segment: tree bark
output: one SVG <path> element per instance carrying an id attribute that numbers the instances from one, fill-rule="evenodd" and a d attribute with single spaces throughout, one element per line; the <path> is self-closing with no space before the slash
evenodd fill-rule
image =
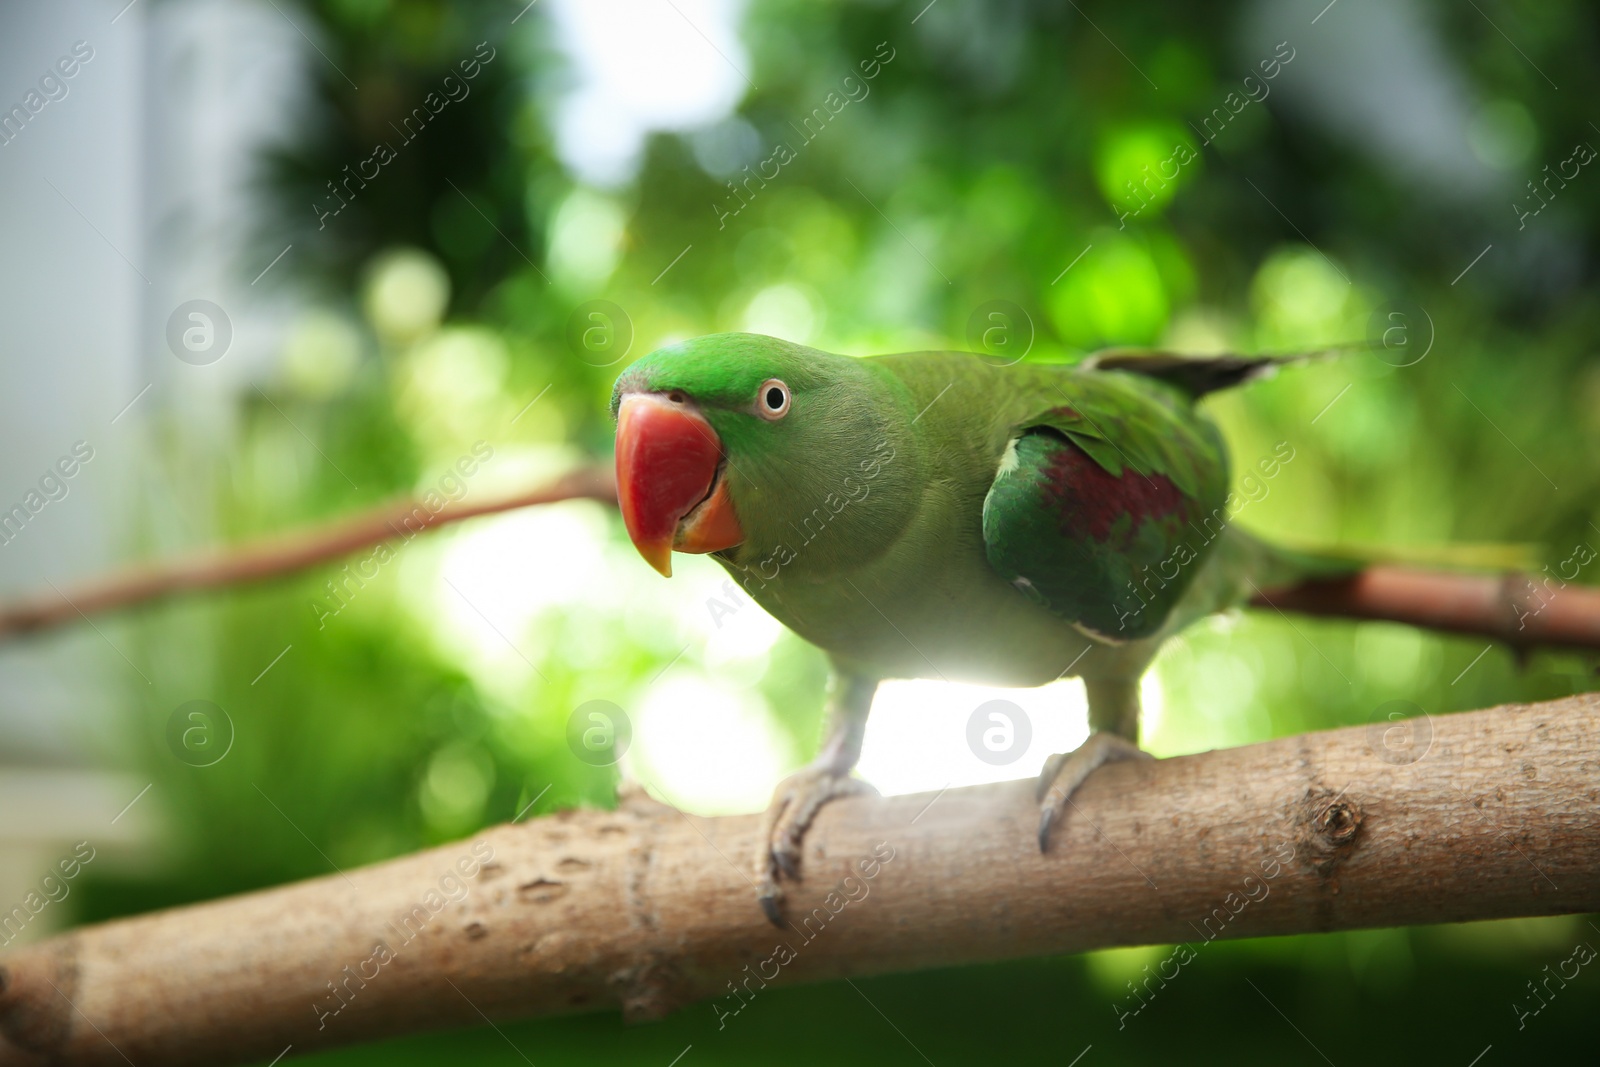
<path id="1" fill-rule="evenodd" d="M 849 798 L 825 806 L 805 842 L 802 882 L 790 888 L 787 928 L 773 929 L 758 910 L 749 866 L 760 817 L 695 818 L 631 793 L 616 812 L 576 811 L 486 830 L 469 841 L 289 886 L 78 930 L 0 957 L 0 1064 L 224 1064 L 432 1028 L 608 1008 L 642 1020 L 709 999 L 698 1011 L 730 1013 L 767 985 L 1120 946 L 1564 913 L 1600 908 L 1600 694 L 1559 701 L 1360 726 L 1160 761 L 1110 764 L 1088 779 L 1044 855 L 1036 844 L 1037 809 L 1028 780 L 918 796 Z"/>
<path id="2" fill-rule="evenodd" d="M 615 503 L 615 479 L 609 467 L 597 466 L 576 471 L 550 485 L 481 503 L 452 502 L 435 512 L 417 500 L 407 498 L 386 503 L 367 512 L 319 526 L 207 552 L 139 566 L 87 581 L 64 591 L 54 586 L 0 606 L 0 640 L 66 624 L 94 614 L 164 599 L 186 592 L 226 587 L 283 576 L 394 539 L 479 516 L 573 499 L 591 499 Z"/>
<path id="3" fill-rule="evenodd" d="M 1569 584 L 1548 576 L 1467 574 L 1376 564 L 1350 577 L 1303 582 L 1290 588 L 1264 592 L 1251 600 L 1253 605 L 1304 614 L 1398 622 L 1435 630 L 1481 636 L 1521 648 L 1541 647 L 1600 648 L 1600 589 Z"/>

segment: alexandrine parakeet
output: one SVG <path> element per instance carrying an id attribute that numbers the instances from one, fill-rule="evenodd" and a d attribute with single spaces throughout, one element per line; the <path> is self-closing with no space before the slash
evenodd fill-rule
<path id="1" fill-rule="evenodd" d="M 797 879 L 804 829 L 827 800 L 870 788 L 852 776 L 875 688 L 884 679 L 925 678 L 1028 688 L 1075 675 L 1086 683 L 1091 736 L 1078 750 L 1050 758 L 1040 779 L 1040 848 L 1081 781 L 1107 761 L 1138 758 L 1139 679 L 1164 639 L 1200 617 L 1238 605 L 1254 592 L 1336 564 L 1272 548 L 1226 524 L 1229 471 L 1225 442 L 1194 401 L 1275 365 L 1270 357 L 1190 359 L 1154 353 L 1110 352 L 1077 365 L 996 365 L 971 353 L 923 352 L 862 358 L 834 355 L 765 336 L 724 333 L 669 345 L 632 364 L 618 379 L 613 394 L 619 503 L 630 538 L 650 565 L 670 576 L 672 551 L 711 553 L 746 593 L 786 626 L 827 653 L 834 673 L 823 749 L 814 763 L 779 785 L 755 862 L 761 905 L 778 922 L 782 879 Z"/>

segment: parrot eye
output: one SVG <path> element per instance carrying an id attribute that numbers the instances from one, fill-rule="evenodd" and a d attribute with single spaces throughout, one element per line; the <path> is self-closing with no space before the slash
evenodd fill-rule
<path id="1" fill-rule="evenodd" d="M 757 410 L 760 415 L 769 420 L 776 420 L 785 416 L 789 410 L 791 397 L 788 387 L 780 380 L 775 378 L 766 380 L 761 386 L 758 393 Z"/>

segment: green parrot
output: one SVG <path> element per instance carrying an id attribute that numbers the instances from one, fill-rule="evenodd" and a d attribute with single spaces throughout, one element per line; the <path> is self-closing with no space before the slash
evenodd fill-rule
<path id="1" fill-rule="evenodd" d="M 803 834 L 822 804 L 871 787 L 853 776 L 875 688 L 885 679 L 923 678 L 1029 688 L 1074 675 L 1086 683 L 1091 735 L 1077 751 L 1050 757 L 1039 780 L 1041 850 L 1079 784 L 1106 762 L 1149 757 L 1138 748 L 1139 680 L 1166 638 L 1200 617 L 1239 605 L 1260 589 L 1354 566 L 1269 546 L 1225 522 L 1230 470 L 1222 435 L 1194 405 L 1199 396 L 1264 373 L 1282 361 L 1271 357 L 1188 358 L 1130 351 L 1108 351 L 1079 364 L 997 366 L 977 354 L 922 352 L 854 359 L 763 336 L 722 333 L 663 347 L 626 368 L 613 389 L 619 503 L 628 534 L 645 560 L 670 576 L 672 551 L 710 553 L 763 609 L 828 654 L 833 672 L 822 751 L 815 761 L 777 787 L 755 862 L 759 902 L 773 923 L 781 922 L 782 880 L 798 880 Z"/>

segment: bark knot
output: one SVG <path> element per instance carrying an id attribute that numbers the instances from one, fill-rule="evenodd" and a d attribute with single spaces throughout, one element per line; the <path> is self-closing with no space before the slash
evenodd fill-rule
<path id="1" fill-rule="evenodd" d="M 1360 841 L 1365 817 L 1362 805 L 1345 791 L 1335 792 L 1319 788 L 1307 789 L 1301 801 L 1297 820 L 1302 854 L 1319 876 L 1328 880 L 1338 866 L 1350 856 Z"/>

